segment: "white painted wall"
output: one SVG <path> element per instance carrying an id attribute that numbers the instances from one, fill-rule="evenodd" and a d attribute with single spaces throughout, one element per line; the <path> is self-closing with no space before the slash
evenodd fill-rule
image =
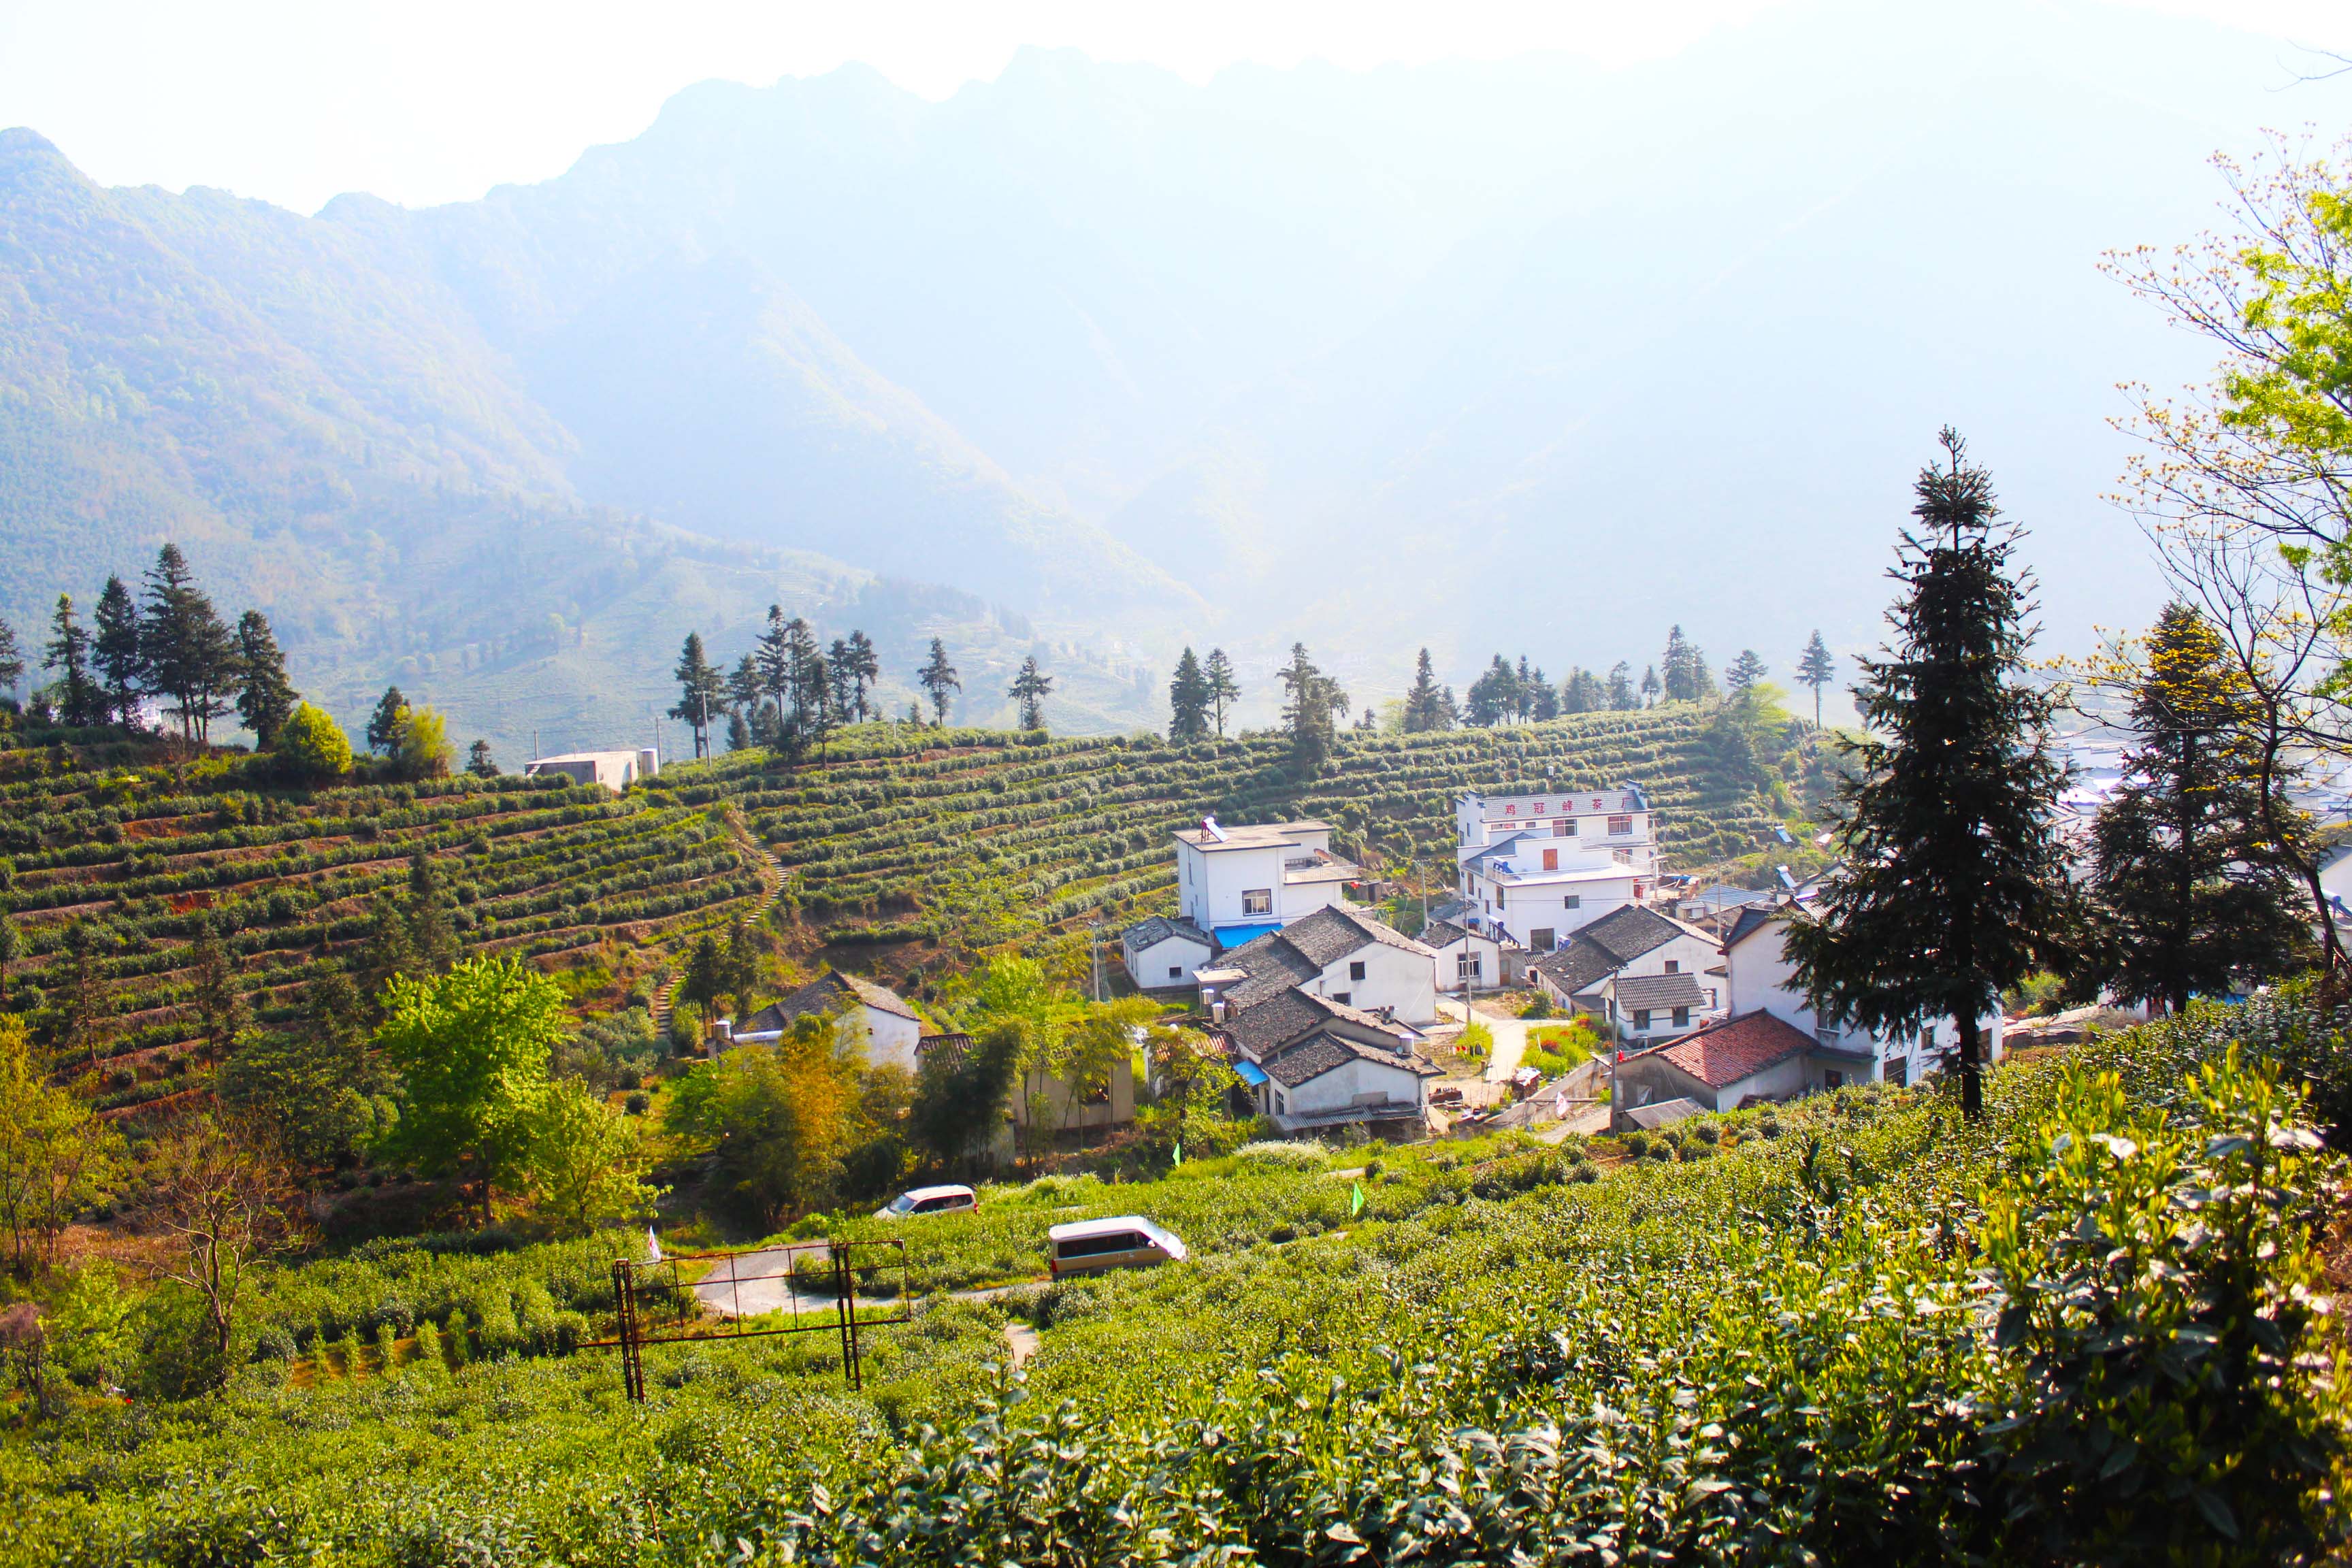
<path id="1" fill-rule="evenodd" d="M 1490 937 L 1475 933 L 1469 934 L 1436 950 L 1435 970 L 1437 989 L 1447 994 L 1459 994 L 1464 988 L 1460 961 L 1465 952 L 1475 952 L 1481 961 L 1475 982 L 1479 990 L 1494 990 L 1501 984 L 1501 946 Z"/>
<path id="2" fill-rule="evenodd" d="M 1627 795 L 1614 789 L 1573 795 L 1465 795 L 1456 799 L 1457 860 L 1512 833 L 1528 830 L 1589 850 L 1627 849 L 1634 868 L 1645 875 L 1654 872 L 1657 855 L 1654 815 L 1646 809 L 1631 809 Z M 1626 832 L 1613 835 L 1608 831 L 1612 816 L 1627 816 Z"/>
<path id="3" fill-rule="evenodd" d="M 1292 1089 L 1270 1080 L 1266 1089 L 1281 1096 L 1277 1114 L 1296 1115 L 1339 1110 L 1365 1104 L 1400 1103 L 1420 1107 L 1425 1104 L 1423 1079 L 1409 1070 L 1355 1058 Z"/>
<path id="4" fill-rule="evenodd" d="M 1504 882 L 1475 871 L 1464 872 L 1464 892 L 1487 923 L 1499 922 L 1517 940 L 1533 949 L 1532 932 L 1545 928 L 1553 931 L 1555 948 L 1574 931 L 1634 901 L 1643 880 L 1628 867 L 1623 876 L 1564 884 L 1526 879 Z M 1576 899 L 1575 908 L 1569 907 L 1569 899 Z"/>
<path id="5" fill-rule="evenodd" d="M 1325 968 L 1315 985 L 1319 994 L 1360 1009 L 1391 1008 L 1396 1018 L 1417 1025 L 1435 1020 L 1436 964 L 1433 959 L 1374 941 Z M 1353 978 L 1352 965 L 1362 964 L 1366 976 L 1360 980 Z"/>
<path id="6" fill-rule="evenodd" d="M 1139 951 L 1122 942 L 1122 954 L 1130 979 L 1141 989 L 1171 988 L 1194 984 L 1196 970 L 1207 963 L 1212 953 L 1208 947 L 1180 936 L 1171 935 Z"/>
<path id="7" fill-rule="evenodd" d="M 1276 847 L 1204 851 L 1178 840 L 1180 883 L 1186 917 L 1206 931 L 1217 926 L 1276 921 L 1282 907 L 1284 858 L 1297 852 Z M 1269 889 L 1274 900 L 1269 913 L 1244 914 L 1242 893 L 1252 889 Z"/>
<path id="8" fill-rule="evenodd" d="M 923 1029 L 919 1022 L 860 1004 L 844 1012 L 837 1026 L 844 1039 L 855 1038 L 868 1065 L 896 1064 L 913 1073 L 917 1068 L 916 1044 Z"/>
<path id="9" fill-rule="evenodd" d="M 1923 1050 L 1916 1035 L 1884 1038 L 1857 1028 L 1827 1031 L 1793 981 L 1793 962 L 1785 952 L 1783 923 L 1777 921 L 1755 931 L 1726 952 L 1731 1012 L 1741 1014 L 1761 1008 L 1839 1049 L 1870 1052 L 1875 1061 L 1868 1075 L 1874 1082 L 1898 1076 L 1915 1083 L 1929 1070 L 1933 1057 L 1957 1048 L 1958 1032 L 1950 1018 L 1938 1019 L 1930 1032 L 1930 1046 Z M 1996 1013 L 1979 1021 L 1992 1062 L 2003 1057 L 2003 1019 Z"/>

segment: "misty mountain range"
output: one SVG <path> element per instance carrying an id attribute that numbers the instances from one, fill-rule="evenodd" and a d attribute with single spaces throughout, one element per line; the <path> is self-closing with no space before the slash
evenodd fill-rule
<path id="1" fill-rule="evenodd" d="M 269 609 L 305 682 L 351 719 L 388 679 L 517 752 L 536 727 L 564 744 L 638 735 L 688 626 L 731 658 L 769 602 L 878 634 L 900 691 L 923 637 L 946 636 L 964 664 L 972 717 L 999 714 L 1004 677 L 1031 650 L 1062 677 L 1057 728 L 1155 723 L 1174 648 L 1223 642 L 1258 688 L 1292 639 L 1305 639 L 1363 702 L 1401 690 L 1422 643 L 1459 684 L 1497 650 L 1565 669 L 1649 658 L 1678 622 L 1719 662 L 1751 645 L 1782 670 L 1816 625 L 1843 650 L 1872 644 L 1910 480 L 1947 420 L 1966 431 L 2026 524 L 2053 644 L 2146 618 L 2157 588 L 2131 526 L 2101 500 L 2122 467 L 2119 381 L 2197 379 L 2204 354 L 2097 273 L 2103 249 L 2182 240 L 2213 221 L 2212 149 L 2250 150 L 2261 124 L 2342 126 L 2352 81 L 2291 86 L 2293 52 L 2278 41 L 2095 5 L 1990 5 L 1933 16 L 1839 6 L 1779 13 L 1662 61 L 1614 72 L 1551 58 L 1376 70 L 1234 68 L 1199 87 L 1160 70 L 1028 50 L 997 79 L 929 103 L 858 67 L 763 88 L 709 83 L 678 94 L 638 139 L 590 151 L 561 178 L 424 211 L 350 195 L 309 217 L 213 191 L 101 190 L 31 130 L 0 134 L 0 610 L 23 629 L 176 536 L 225 601 Z"/>

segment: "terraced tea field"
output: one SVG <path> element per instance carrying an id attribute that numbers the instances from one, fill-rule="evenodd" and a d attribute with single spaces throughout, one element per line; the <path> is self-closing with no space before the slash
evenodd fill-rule
<path id="1" fill-rule="evenodd" d="M 238 984 L 265 1021 L 286 1008 L 291 990 L 323 963 L 348 966 L 358 957 L 376 895 L 404 887 L 412 855 L 428 854 L 452 896 L 457 937 L 469 949 L 523 952 L 551 968 L 668 941 L 722 921 L 762 891 L 759 864 L 715 808 L 644 794 L 617 799 L 598 789 L 509 778 L 296 791 L 251 787 L 232 760 L 215 755 L 180 764 L 97 766 L 57 749 L 0 753 L 0 884 L 24 951 L 5 970 L 18 1006 L 56 1001 L 69 981 L 68 925 L 78 919 L 89 936 L 96 1010 L 109 1024 L 90 1062 L 108 1106 L 139 1103 L 176 1092 L 191 1069 L 191 944 L 202 919 L 225 927 Z"/>
<path id="2" fill-rule="evenodd" d="M 1168 833 L 1209 813 L 1234 824 L 1311 816 L 1332 822 L 1346 853 L 1391 869 L 1415 855 L 1442 865 L 1451 854 L 1454 799 L 1462 790 L 1549 778 L 1556 787 L 1586 788 L 1628 780 L 1644 785 L 1660 813 L 1670 863 L 1691 867 L 1754 849 L 1769 825 L 1754 787 L 1722 776 L 1703 719 L 1692 710 L 1588 715 L 1531 726 L 1394 737 L 1344 736 L 1334 758 L 1311 778 L 1291 770 L 1286 742 L 1273 735 L 1180 748 L 1150 737 L 1057 741 L 982 731 L 892 738 L 864 730 L 832 757 L 790 768 L 750 756 L 672 771 L 657 788 L 690 805 L 733 805 L 788 870 L 786 914 L 801 942 L 846 965 L 875 966 L 919 988 L 1007 943 L 1060 945 L 1066 962 L 1084 926 L 1172 906 L 1174 870 Z"/>

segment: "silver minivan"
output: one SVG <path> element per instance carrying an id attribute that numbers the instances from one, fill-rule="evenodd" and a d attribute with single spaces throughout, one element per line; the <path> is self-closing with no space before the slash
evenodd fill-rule
<path id="1" fill-rule="evenodd" d="M 1149 1219 L 1131 1215 L 1076 1222 L 1055 1226 L 1048 1231 L 1052 1274 L 1055 1279 L 1120 1268 L 1146 1267 L 1186 1259 L 1190 1253 L 1182 1241 Z"/>
<path id="2" fill-rule="evenodd" d="M 977 1195 L 971 1187 L 960 1184 L 944 1184 L 915 1188 L 902 1194 L 877 1212 L 875 1218 L 890 1219 L 953 1212 L 969 1212 L 977 1206 Z"/>

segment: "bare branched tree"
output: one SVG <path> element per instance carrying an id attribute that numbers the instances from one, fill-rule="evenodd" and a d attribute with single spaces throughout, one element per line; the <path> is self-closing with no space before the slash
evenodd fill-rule
<path id="1" fill-rule="evenodd" d="M 238 1303 L 257 1266 L 298 1244 L 301 1235 L 297 1195 L 285 1165 L 261 1137 L 209 1115 L 195 1115 L 175 1124 L 157 1142 L 147 1166 L 150 1219 L 172 1242 L 162 1276 L 191 1289 L 203 1300 L 222 1353 L 230 1347 Z"/>

